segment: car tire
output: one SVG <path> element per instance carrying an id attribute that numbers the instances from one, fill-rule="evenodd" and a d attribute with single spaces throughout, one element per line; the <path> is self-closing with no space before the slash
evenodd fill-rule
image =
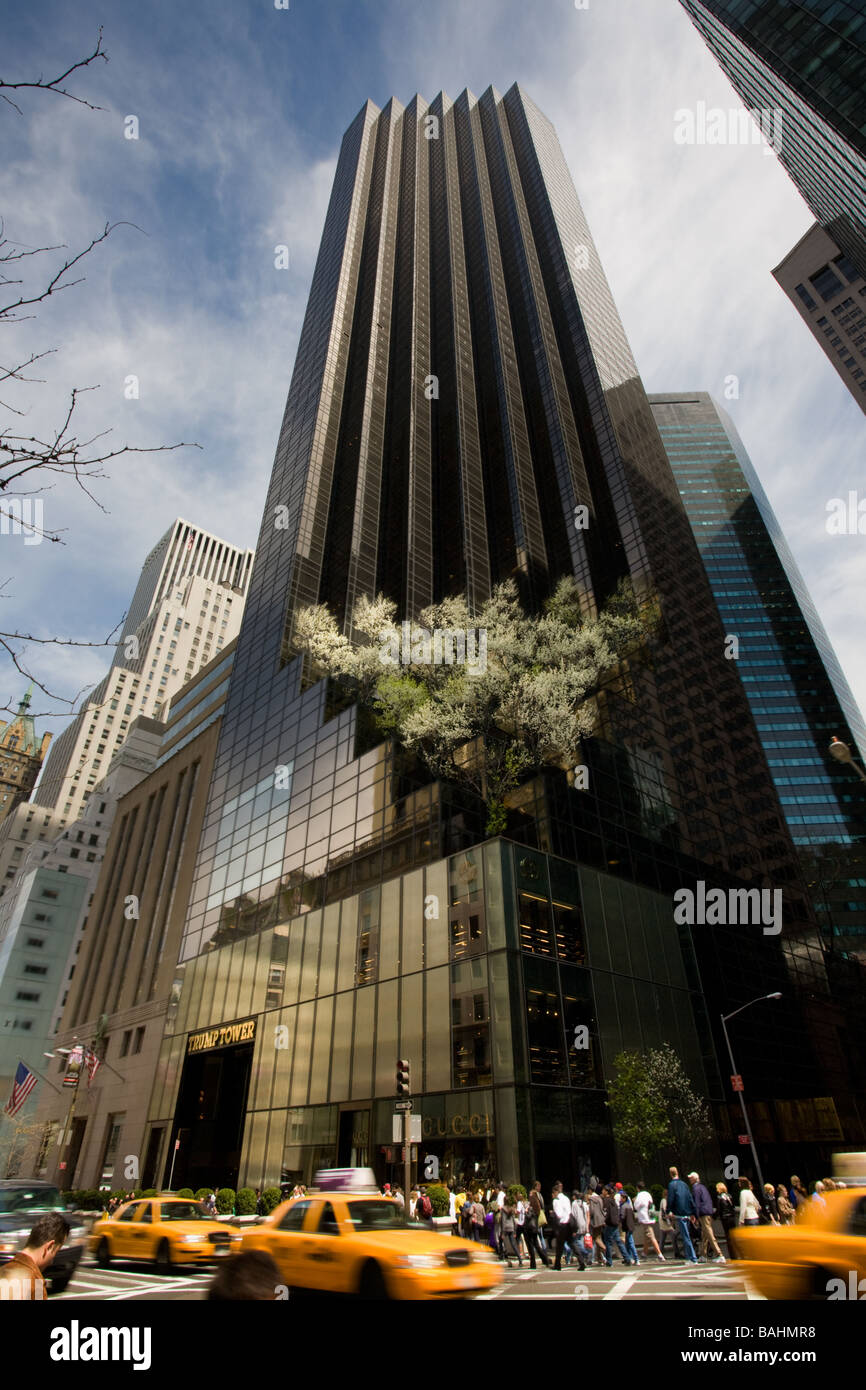
<path id="1" fill-rule="evenodd" d="M 62 1293 L 67 1287 L 72 1277 L 71 1272 L 60 1276 L 52 1276 L 50 1280 L 50 1294 L 56 1294 Z"/>
<path id="2" fill-rule="evenodd" d="M 97 1248 L 96 1255 L 97 1263 L 99 1267 L 105 1269 L 109 1267 L 111 1262 L 111 1252 L 109 1242 L 104 1236 L 100 1241 Z"/>
<path id="3" fill-rule="evenodd" d="M 380 1266 L 372 1260 L 366 1263 L 362 1270 L 358 1293 L 359 1298 L 365 1300 L 385 1300 L 389 1297 L 383 1273 Z"/>
<path id="4" fill-rule="evenodd" d="M 173 1269 L 170 1246 L 168 1241 L 164 1239 L 160 1243 L 156 1252 L 155 1267 L 158 1273 L 166 1275 L 172 1273 Z"/>

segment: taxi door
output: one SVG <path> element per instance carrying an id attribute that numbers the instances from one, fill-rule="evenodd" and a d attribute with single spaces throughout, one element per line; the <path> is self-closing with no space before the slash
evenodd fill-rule
<path id="1" fill-rule="evenodd" d="M 346 1234 L 341 1232 L 334 1206 L 330 1200 L 315 1204 L 298 1240 L 298 1255 L 299 1271 L 297 1281 L 301 1286 L 320 1291 L 343 1293 L 350 1292 L 350 1267 L 351 1263 Z"/>
<path id="2" fill-rule="evenodd" d="M 293 1203 L 287 1210 L 276 1227 L 268 1230 L 266 1243 L 260 1244 L 257 1238 L 255 1242 L 255 1248 L 266 1249 L 276 1262 L 283 1282 L 289 1287 L 300 1286 L 302 1282 L 299 1276 L 301 1270 L 300 1243 L 303 1239 L 302 1228 L 313 1202 L 307 1200 L 301 1200 Z"/>
<path id="3" fill-rule="evenodd" d="M 155 1254 L 152 1203 L 146 1202 L 139 1205 L 127 1227 L 128 1258 L 136 1260 L 152 1260 Z"/>
<path id="4" fill-rule="evenodd" d="M 149 1204 L 140 1202 L 132 1204 L 121 1212 L 113 1224 L 110 1241 L 113 1255 L 123 1259 L 135 1259 L 138 1246 L 137 1237 L 132 1233 L 135 1229 L 134 1223 Z"/>

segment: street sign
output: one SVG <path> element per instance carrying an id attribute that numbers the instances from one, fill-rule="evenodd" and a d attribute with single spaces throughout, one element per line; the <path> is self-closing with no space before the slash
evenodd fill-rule
<path id="1" fill-rule="evenodd" d="M 748 1145 L 750 1141 L 748 1135 L 740 1134 L 738 1136 L 738 1140 L 741 1145 Z"/>
<path id="2" fill-rule="evenodd" d="M 412 1101 L 397 1101 L 394 1108 L 398 1111 L 411 1111 L 413 1107 Z"/>
<path id="3" fill-rule="evenodd" d="M 410 1119 L 410 1143 L 415 1144 L 422 1143 L 422 1116 L 411 1114 Z M 392 1143 L 401 1145 L 403 1141 L 403 1116 L 395 1113 L 392 1117 Z"/>
<path id="4" fill-rule="evenodd" d="M 742 1077 L 740 1074 L 731 1076 L 731 1080 L 732 1090 L 735 1092 L 744 1092 L 744 1087 Z"/>

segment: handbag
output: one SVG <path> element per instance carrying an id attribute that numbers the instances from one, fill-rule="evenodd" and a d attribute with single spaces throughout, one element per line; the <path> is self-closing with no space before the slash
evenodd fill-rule
<path id="1" fill-rule="evenodd" d="M 588 1230 L 583 1237 L 584 1248 L 588 1251 L 593 1251 L 593 1238 L 591 1233 Z"/>
<path id="2" fill-rule="evenodd" d="M 547 1218 L 545 1212 L 543 1208 L 541 1208 L 538 1214 L 537 1223 L 539 1227 L 544 1227 L 547 1223 Z"/>

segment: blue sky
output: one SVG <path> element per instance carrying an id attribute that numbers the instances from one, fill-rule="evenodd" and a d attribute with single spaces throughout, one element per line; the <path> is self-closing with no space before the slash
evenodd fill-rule
<path id="1" fill-rule="evenodd" d="M 365 101 L 501 88 L 518 79 L 555 124 L 648 391 L 709 390 L 729 409 L 773 504 L 861 707 L 866 703 L 866 648 L 861 614 L 866 537 L 827 535 L 826 503 L 863 485 L 863 416 L 769 272 L 811 225 L 811 216 L 774 156 L 755 146 L 681 146 L 673 138 L 675 111 L 703 102 L 728 109 L 740 104 L 677 0 L 594 0 L 578 11 L 571 0 L 291 0 L 287 11 L 266 0 L 59 4 L 32 2 L 5 19 L 2 75 L 9 80 L 56 73 L 93 48 L 100 23 L 108 58 L 70 79 L 71 90 L 106 109 L 94 112 L 47 93 L 21 92 L 22 115 L 0 106 L 0 206 L 8 239 L 31 246 L 62 242 L 78 250 L 109 221 L 128 221 L 87 261 L 87 281 L 42 306 L 34 321 L 6 329 L 6 354 L 58 347 L 41 372 L 46 382 L 14 397 L 36 434 L 56 423 L 71 386 L 100 385 L 84 399 L 81 434 L 109 428 L 114 445 L 196 441 L 202 448 L 116 460 L 92 487 L 103 512 L 64 478 L 45 496 L 45 525 L 64 529 L 65 545 L 24 546 L 22 537 L 0 536 L 3 628 L 102 641 L 126 611 L 145 554 L 177 514 L 240 545 L 254 545 L 342 132 Z M 96 682 L 106 667 L 106 651 L 52 648 L 33 655 L 33 667 L 53 688 L 70 694 Z M 19 697 L 22 683 L 8 661 L 0 662 L 0 705 Z M 273 267 L 277 244 L 289 246 L 289 270 Z M 738 376 L 740 399 L 723 399 L 725 379 Z M 139 140 L 124 139 L 124 117 L 139 120 Z M 124 381 L 138 376 L 139 399 L 124 399 Z"/>

